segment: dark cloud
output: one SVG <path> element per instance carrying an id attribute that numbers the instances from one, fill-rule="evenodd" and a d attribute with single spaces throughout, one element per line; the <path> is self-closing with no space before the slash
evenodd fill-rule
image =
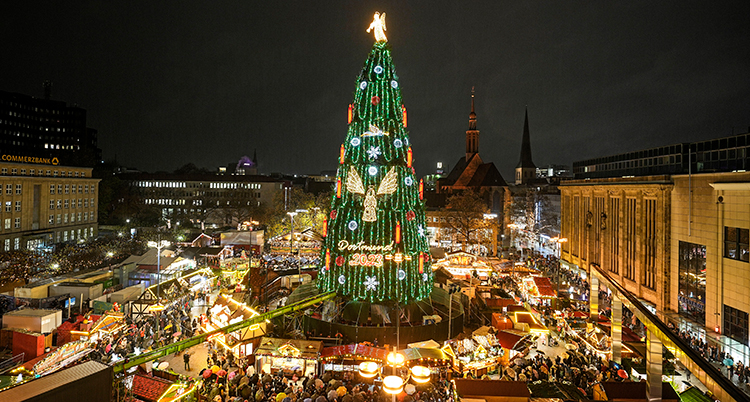
<path id="1" fill-rule="evenodd" d="M 439 160 L 452 165 L 463 153 L 471 86 L 475 86 L 482 158 L 495 162 L 507 179 L 518 160 L 524 108 L 528 104 L 534 157 L 536 164 L 561 163 L 671 143 L 723 136 L 747 131 L 750 102 L 750 34 L 747 22 L 749 2 L 679 1 L 611 1 L 455 2 L 451 1 L 345 2 L 268 2 L 246 1 L 206 2 L 88 2 L 26 1 L 3 7 L 0 17 L 3 59 L 0 89 L 41 96 L 41 81 L 54 80 L 54 98 L 78 104 L 89 110 L 89 125 L 98 129 L 105 157 L 147 170 L 171 170 L 188 162 L 211 168 L 234 161 L 257 148 L 263 172 L 312 173 L 335 167 L 338 146 L 346 134 L 345 118 L 357 75 L 372 45 L 372 36 L 364 32 L 375 10 L 386 11 L 389 37 L 407 108 L 418 173 L 428 173 Z"/>

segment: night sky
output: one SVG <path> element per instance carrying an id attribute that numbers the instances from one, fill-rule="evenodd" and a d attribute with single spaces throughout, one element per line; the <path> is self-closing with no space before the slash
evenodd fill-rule
<path id="1" fill-rule="evenodd" d="M 189 162 L 211 170 L 257 151 L 261 171 L 308 174 L 336 168 L 339 146 L 346 134 L 346 107 L 352 100 L 357 76 L 374 41 L 365 31 L 375 11 L 387 11 L 387 32 L 407 109 L 418 175 L 432 172 L 438 160 L 453 166 L 464 153 L 464 134 L 468 126 L 471 87 L 475 85 L 481 157 L 495 163 L 507 181 L 518 162 L 524 110 L 528 104 L 534 162 L 538 165 L 557 164 L 680 142 L 707 139 L 747 132 L 750 120 L 750 1 L 471 1 L 264 1 L 27 1 L 4 3 L 0 12 L 1 89 L 42 97 L 42 80 L 53 80 L 53 97 L 88 109 L 88 126 L 97 129 L 104 158 L 147 171 L 171 171 Z"/>

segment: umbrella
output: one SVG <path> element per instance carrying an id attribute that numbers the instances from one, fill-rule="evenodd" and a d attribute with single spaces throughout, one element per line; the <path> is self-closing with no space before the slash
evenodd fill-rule
<path id="1" fill-rule="evenodd" d="M 221 370 L 219 366 L 215 365 L 211 367 L 211 371 L 214 373 L 216 373 L 220 370 Z"/>
<path id="2" fill-rule="evenodd" d="M 518 381 L 525 382 L 527 381 L 527 379 L 526 375 L 522 374 L 521 373 L 518 377 Z"/>
<path id="3" fill-rule="evenodd" d="M 404 388 L 405 391 L 407 395 L 413 395 L 416 391 L 416 387 L 412 384 L 407 384 Z"/>
<path id="4" fill-rule="evenodd" d="M 337 398 L 338 394 L 336 391 L 337 390 L 332 390 L 328 392 L 327 397 L 329 401 L 332 401 Z"/>
<path id="5" fill-rule="evenodd" d="M 211 375 L 213 373 L 209 370 L 204 370 L 202 374 L 202 376 L 204 379 L 208 379 Z"/>
<path id="6" fill-rule="evenodd" d="M 347 392 L 347 391 L 346 387 L 342 386 L 339 386 L 336 390 L 338 396 L 342 396 L 346 394 Z"/>
<path id="7" fill-rule="evenodd" d="M 165 361 L 163 362 L 161 362 L 158 366 L 159 369 L 163 370 L 169 367 L 169 363 Z"/>
<path id="8" fill-rule="evenodd" d="M 574 344 L 570 343 L 565 345 L 566 349 L 570 350 L 574 350 L 578 348 L 578 346 Z"/>
<path id="9" fill-rule="evenodd" d="M 182 332 L 178 331 L 179 332 L 175 332 L 172 336 L 174 337 L 178 337 L 182 335 Z"/>
<path id="10" fill-rule="evenodd" d="M 537 354 L 545 355 L 545 352 L 541 350 L 537 350 Z"/>
<path id="11" fill-rule="evenodd" d="M 278 394 L 277 394 L 276 398 L 276 402 L 281 402 L 286 396 L 286 394 L 282 392 Z"/>
<path id="12" fill-rule="evenodd" d="M 624 379 L 628 378 L 628 376 L 625 370 L 621 369 L 617 371 L 617 375 L 622 378 Z"/>
<path id="13" fill-rule="evenodd" d="M 512 368 L 508 367 L 505 370 L 505 372 L 509 377 L 514 378 L 515 378 L 516 373 Z"/>
<path id="14" fill-rule="evenodd" d="M 227 373 L 225 370 L 222 369 L 220 370 L 216 373 L 218 375 L 216 376 L 222 377 L 228 374 Z"/>
<path id="15" fill-rule="evenodd" d="M 228 376 L 228 380 L 230 381 L 234 379 L 237 373 L 236 371 L 232 371 Z"/>
<path id="16" fill-rule="evenodd" d="M 723 362 L 724 365 L 730 367 L 734 365 L 734 363 L 733 359 L 729 358 L 725 358 Z"/>

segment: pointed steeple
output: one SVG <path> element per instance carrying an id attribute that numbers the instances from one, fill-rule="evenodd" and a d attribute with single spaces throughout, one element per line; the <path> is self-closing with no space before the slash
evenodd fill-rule
<path id="1" fill-rule="evenodd" d="M 469 115 L 469 128 L 466 132 L 466 161 L 468 162 L 474 154 L 478 154 L 478 148 L 479 130 L 477 130 L 476 121 L 476 117 L 474 99 L 474 87 L 472 87 L 471 100 L 471 111 Z"/>
<path id="2" fill-rule="evenodd" d="M 529 182 L 531 180 L 535 179 L 536 175 L 536 167 L 532 160 L 529 125 L 528 118 L 528 108 L 525 109 L 525 117 L 522 141 L 521 147 L 520 160 L 516 168 L 516 184 L 521 184 Z"/>

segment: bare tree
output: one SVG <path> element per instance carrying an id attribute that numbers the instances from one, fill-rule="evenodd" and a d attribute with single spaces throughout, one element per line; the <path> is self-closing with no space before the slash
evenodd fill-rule
<path id="1" fill-rule="evenodd" d="M 484 218 L 484 214 L 489 211 L 485 201 L 479 194 L 470 190 L 449 197 L 446 207 L 447 211 L 446 222 L 449 227 L 462 241 L 464 250 L 467 245 L 481 241 L 480 236 L 488 226 L 487 222 Z"/>

